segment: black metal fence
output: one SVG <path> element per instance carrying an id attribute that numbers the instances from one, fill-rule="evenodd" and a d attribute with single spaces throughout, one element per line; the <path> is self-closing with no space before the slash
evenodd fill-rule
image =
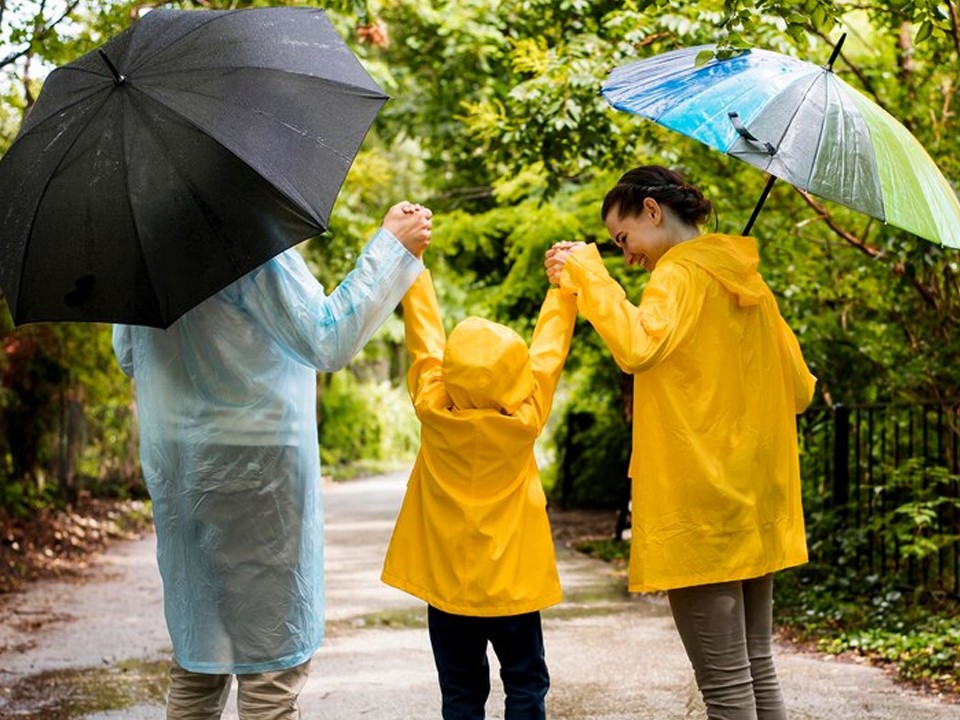
<path id="1" fill-rule="evenodd" d="M 853 564 L 856 570 L 885 577 L 903 586 L 960 596 L 960 469 L 958 465 L 960 404 L 882 404 L 812 407 L 799 419 L 800 457 L 812 560 Z"/>

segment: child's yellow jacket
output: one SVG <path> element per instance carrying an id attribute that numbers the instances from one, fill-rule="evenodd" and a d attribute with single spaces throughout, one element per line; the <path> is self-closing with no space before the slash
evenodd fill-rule
<path id="1" fill-rule="evenodd" d="M 545 499 L 534 454 L 534 443 L 547 420 L 556 386 L 569 348 L 576 316 L 576 302 L 553 289 L 546 295 L 528 353 L 521 339 L 490 338 L 490 323 L 472 317 L 459 325 L 446 340 L 429 271 L 424 272 L 403 299 L 406 342 L 412 361 L 408 376 L 410 392 L 421 424 L 421 444 L 386 556 L 382 576 L 384 582 L 405 591 L 448 613 L 473 616 L 501 616 L 533 612 L 561 601 L 561 590 Z M 510 366 L 498 373 L 489 373 L 487 360 L 494 353 Z M 491 347 L 502 342 L 510 347 Z"/>
<path id="2" fill-rule="evenodd" d="M 775 298 L 757 270 L 759 258 L 752 238 L 711 234 L 678 244 L 662 255 L 645 288 L 639 308 L 628 300 L 619 284 L 609 275 L 594 244 L 575 251 L 566 262 L 559 282 L 563 291 L 576 293 L 579 310 L 601 335 L 621 369 L 634 375 L 633 445 L 629 472 L 633 482 L 629 588 L 633 591 L 660 590 L 751 578 L 807 561 L 795 419 L 812 399 L 815 381 L 805 363 L 795 336 L 780 314 Z"/>

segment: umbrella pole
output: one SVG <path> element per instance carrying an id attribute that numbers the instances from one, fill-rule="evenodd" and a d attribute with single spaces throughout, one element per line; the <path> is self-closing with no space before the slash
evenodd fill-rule
<path id="1" fill-rule="evenodd" d="M 771 174 L 769 177 L 764 189 L 742 233 L 743 236 L 747 236 L 752 228 L 776 180 L 776 176 Z"/>

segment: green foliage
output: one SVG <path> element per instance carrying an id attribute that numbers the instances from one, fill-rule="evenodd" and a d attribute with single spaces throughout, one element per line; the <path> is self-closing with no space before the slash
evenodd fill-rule
<path id="1" fill-rule="evenodd" d="M 891 470 L 886 482 L 875 488 L 878 508 L 892 508 L 878 514 L 870 525 L 870 530 L 876 534 L 878 541 L 897 547 L 904 557 L 922 561 L 934 557 L 939 551 L 960 541 L 960 527 L 942 523 L 942 518 L 960 517 L 960 499 L 954 490 L 960 481 L 960 476 L 950 473 L 945 467 L 929 466 L 920 458 L 911 458 Z"/>
<path id="2" fill-rule="evenodd" d="M 626 565 L 629 561 L 629 553 L 630 543 L 626 540 L 618 540 L 610 538 L 584 540 L 575 546 L 578 551 L 617 565 Z"/>
<path id="3" fill-rule="evenodd" d="M 620 508 L 627 501 L 630 486 L 627 473 L 631 447 L 631 428 L 626 415 L 632 408 L 632 378 L 623 374 L 590 335 L 584 342 L 594 344 L 594 352 L 576 375 L 576 385 L 570 392 L 572 399 L 562 411 L 561 419 L 554 437 L 558 459 L 557 477 L 552 494 L 564 507 Z"/>
<path id="4" fill-rule="evenodd" d="M 75 500 L 81 490 L 122 497 L 141 497 L 144 490 L 135 465 L 135 436 L 131 436 L 130 407 L 132 396 L 131 382 L 122 374 L 113 358 L 109 326 L 50 323 L 27 326 L 15 332 L 8 330 L 0 332 L 4 352 L 0 364 L 0 477 L 5 506 L 15 512 L 24 505 L 55 498 L 62 502 Z"/>
<path id="5" fill-rule="evenodd" d="M 878 575 L 867 576 L 852 584 L 846 576 L 838 577 L 826 566 L 799 568 L 778 574 L 775 586 L 775 615 L 777 621 L 793 639 L 812 643 L 821 651 L 834 654 L 849 653 L 865 657 L 876 663 L 893 665 L 899 679 L 925 686 L 935 691 L 960 693 L 960 608 L 956 601 L 937 596 L 919 597 L 887 583 Z"/>
<path id="6" fill-rule="evenodd" d="M 419 427 L 407 391 L 393 386 L 388 382 L 359 382 L 350 370 L 342 370 L 327 376 L 321 393 L 319 430 L 320 434 L 321 460 L 327 472 L 342 473 L 344 465 L 366 461 L 409 462 L 415 454 L 419 439 Z"/>

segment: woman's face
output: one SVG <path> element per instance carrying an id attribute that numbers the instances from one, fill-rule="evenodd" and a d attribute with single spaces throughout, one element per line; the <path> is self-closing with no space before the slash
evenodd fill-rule
<path id="1" fill-rule="evenodd" d="M 646 198 L 642 209 L 639 214 L 619 217 L 619 205 L 613 206 L 603 220 L 613 242 L 622 250 L 627 265 L 639 265 L 648 271 L 652 271 L 663 254 L 675 244 L 665 231 L 663 207 L 651 198 Z"/>

